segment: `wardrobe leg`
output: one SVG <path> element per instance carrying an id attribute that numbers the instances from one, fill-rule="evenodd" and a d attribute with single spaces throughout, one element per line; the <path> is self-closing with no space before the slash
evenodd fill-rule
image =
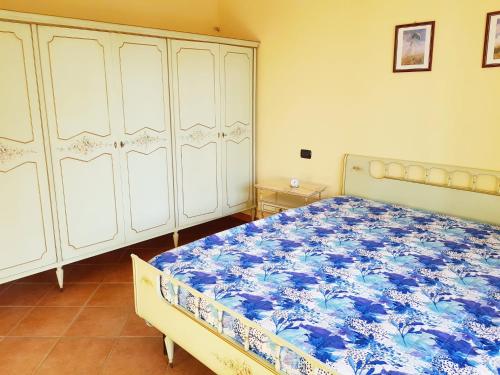
<path id="1" fill-rule="evenodd" d="M 174 247 L 177 248 L 178 246 L 179 235 L 177 231 L 176 230 L 173 234 Z"/>
<path id="2" fill-rule="evenodd" d="M 63 289 L 63 278 L 64 272 L 62 267 L 57 267 L 56 269 L 56 273 L 57 279 L 60 289 Z"/>
<path id="3" fill-rule="evenodd" d="M 172 367 L 173 367 L 174 350 L 174 343 L 169 337 L 165 335 L 164 337 L 165 349 L 168 358 L 169 366 Z"/>

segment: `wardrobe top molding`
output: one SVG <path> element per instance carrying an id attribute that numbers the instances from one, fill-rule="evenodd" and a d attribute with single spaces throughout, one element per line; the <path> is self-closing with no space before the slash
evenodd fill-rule
<path id="1" fill-rule="evenodd" d="M 0 9 L 0 21 L 10 21 L 35 24 L 39 25 L 68 27 L 91 30 L 113 32 L 146 36 L 174 39 L 198 41 L 249 47 L 257 48 L 260 42 L 229 38 L 200 34 L 174 31 L 113 23 L 102 22 L 82 19 L 27 13 Z"/>

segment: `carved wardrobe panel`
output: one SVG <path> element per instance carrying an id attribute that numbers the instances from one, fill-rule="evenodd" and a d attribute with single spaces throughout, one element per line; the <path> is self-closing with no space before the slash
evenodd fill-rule
<path id="1" fill-rule="evenodd" d="M 174 130 L 175 135 L 178 217 L 178 224 L 183 227 L 244 210 L 252 207 L 253 201 L 253 73 L 253 50 L 250 48 L 185 41 L 171 41 L 170 45 Z"/>
<path id="2" fill-rule="evenodd" d="M 56 256 L 47 172 L 40 113 L 40 104 L 37 87 L 32 31 L 30 25 L 7 22 L 0 22 L 0 212 L 0 282 L 3 278 L 12 277 L 19 273 L 50 265 L 56 262 Z"/>
<path id="3" fill-rule="evenodd" d="M 41 61 L 54 174 L 54 185 L 57 204 L 62 253 L 65 260 L 108 247 L 114 246 L 124 242 L 122 197 L 118 141 L 116 134 L 119 123 L 119 110 L 114 97 L 113 72 L 110 33 L 83 30 L 38 26 Z"/>
<path id="4" fill-rule="evenodd" d="M 253 204 L 253 83 L 253 50 L 249 48 L 221 45 L 221 100 L 222 156 L 223 164 L 222 168 L 223 192 L 224 197 L 223 206 L 224 215 L 244 210 Z"/>
<path id="5" fill-rule="evenodd" d="M 178 220 L 179 226 L 186 226 L 222 216 L 222 197 L 221 174 L 220 116 L 219 45 L 211 43 L 207 43 L 184 41 L 170 41 L 170 52 L 172 80 L 173 116 L 174 121 L 177 187 Z"/>
<path id="6" fill-rule="evenodd" d="M 167 44 L 165 39 L 119 34 L 114 34 L 112 41 L 113 54 L 116 65 L 115 73 L 120 73 L 117 80 L 122 115 L 120 129 L 117 135 L 120 139 L 121 159 L 121 173 L 123 182 L 125 235 L 127 241 L 139 241 L 172 232 L 175 226 L 171 136 L 168 82 L 168 71 Z"/>

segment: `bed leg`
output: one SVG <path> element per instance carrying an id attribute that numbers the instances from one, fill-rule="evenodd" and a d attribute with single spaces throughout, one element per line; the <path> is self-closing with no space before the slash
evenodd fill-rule
<path id="1" fill-rule="evenodd" d="M 63 278 L 64 272 L 62 267 L 57 267 L 56 269 L 56 273 L 58 284 L 61 290 L 63 289 Z"/>
<path id="2" fill-rule="evenodd" d="M 173 366 L 174 348 L 174 343 L 169 337 L 165 335 L 164 337 L 165 349 L 168 359 L 169 365 L 172 369 Z"/>
<path id="3" fill-rule="evenodd" d="M 179 235 L 177 231 L 176 230 L 173 234 L 174 248 L 177 248 L 178 246 Z"/>

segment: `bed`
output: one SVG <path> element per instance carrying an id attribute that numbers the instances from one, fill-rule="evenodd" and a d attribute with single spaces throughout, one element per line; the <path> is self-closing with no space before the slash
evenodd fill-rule
<path id="1" fill-rule="evenodd" d="M 173 342 L 178 343 L 214 371 L 221 374 L 394 374 L 498 374 L 500 339 L 499 317 L 500 279 L 500 235 L 499 174 L 495 172 L 351 155 L 345 158 L 343 196 L 332 198 L 225 231 L 159 255 L 147 263 L 133 256 L 136 309 L 137 314 L 166 334 L 165 342 L 169 360 L 173 361 Z M 445 179 L 439 180 L 439 171 L 444 171 Z M 454 217 L 449 214 L 475 219 L 471 220 Z"/>

